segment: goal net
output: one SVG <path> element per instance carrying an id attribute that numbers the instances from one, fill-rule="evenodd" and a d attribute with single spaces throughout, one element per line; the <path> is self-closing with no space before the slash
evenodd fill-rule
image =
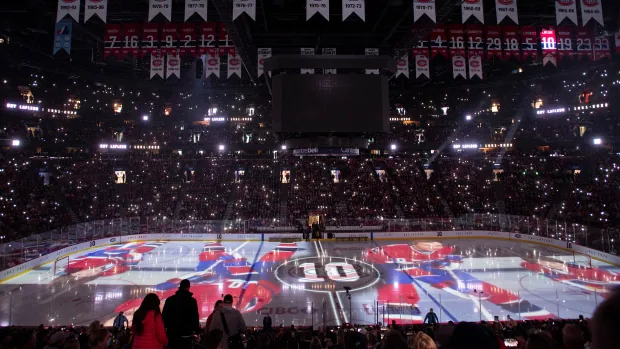
<path id="1" fill-rule="evenodd" d="M 66 275 L 66 271 L 69 264 L 69 256 L 65 256 L 57 259 L 54 261 L 53 270 L 53 274 L 55 277 L 58 276 Z"/>

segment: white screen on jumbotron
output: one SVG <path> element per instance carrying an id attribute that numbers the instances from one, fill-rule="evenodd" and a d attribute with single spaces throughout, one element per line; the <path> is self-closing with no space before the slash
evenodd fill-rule
<path id="1" fill-rule="evenodd" d="M 388 80 L 386 76 L 357 74 L 341 75 L 295 75 L 282 74 L 274 76 L 273 82 L 273 124 L 275 132 L 349 133 L 389 132 Z"/>

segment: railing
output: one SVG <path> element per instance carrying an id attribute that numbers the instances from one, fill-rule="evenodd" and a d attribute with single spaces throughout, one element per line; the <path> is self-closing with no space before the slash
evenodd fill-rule
<path id="1" fill-rule="evenodd" d="M 291 230 L 296 224 L 271 219 L 242 221 L 176 220 L 156 216 L 154 217 L 138 217 L 120 218 L 81 223 L 26 237 L 0 245 L 0 271 L 69 246 L 102 238 L 140 234 L 157 233 L 172 234 L 229 233 L 249 233 L 257 231 L 259 227 L 280 227 L 284 230 Z M 553 221 L 532 217 L 489 214 L 468 214 L 458 218 L 398 219 L 369 219 L 328 221 L 328 226 L 339 227 L 362 227 L 375 226 L 380 228 L 374 233 L 387 232 L 442 231 L 455 230 L 483 230 L 519 233 L 541 236 L 574 243 L 608 253 L 618 254 L 618 230 L 593 228 L 578 224 L 570 224 L 560 221 Z"/>

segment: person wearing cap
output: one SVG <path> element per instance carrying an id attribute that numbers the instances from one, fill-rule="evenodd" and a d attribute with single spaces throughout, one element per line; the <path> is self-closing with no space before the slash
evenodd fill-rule
<path id="1" fill-rule="evenodd" d="M 185 279 L 180 282 L 179 290 L 173 295 L 166 299 L 163 309 L 162 315 L 170 349 L 178 349 L 191 348 L 193 340 L 193 336 L 199 334 L 200 329 L 198 308 L 196 299 L 192 297 L 193 293 L 189 292 L 190 286 L 190 281 Z"/>
<path id="2" fill-rule="evenodd" d="M 242 349 L 243 345 L 241 340 L 241 336 L 247 329 L 246 324 L 241 313 L 232 307 L 233 299 L 232 295 L 228 294 L 224 297 L 222 306 L 214 314 L 209 330 L 210 331 L 218 329 L 224 333 L 222 349 Z"/>

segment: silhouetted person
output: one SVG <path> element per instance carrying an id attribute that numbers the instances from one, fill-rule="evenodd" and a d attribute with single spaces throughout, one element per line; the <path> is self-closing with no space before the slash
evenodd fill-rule
<path id="1" fill-rule="evenodd" d="M 181 349 L 190 348 L 193 340 L 193 335 L 198 334 L 200 330 L 198 309 L 197 302 L 192 296 L 192 292 L 189 292 L 190 284 L 189 280 L 185 279 L 180 282 L 179 290 L 175 294 L 167 299 L 164 306 L 162 314 L 168 339 L 170 349 Z"/>

